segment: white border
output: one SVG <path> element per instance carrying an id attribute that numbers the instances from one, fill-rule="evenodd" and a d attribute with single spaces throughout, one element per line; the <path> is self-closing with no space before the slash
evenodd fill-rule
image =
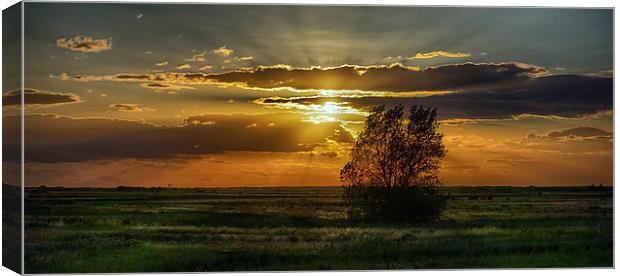
<path id="1" fill-rule="evenodd" d="M 615 8 L 615 2 L 610 0 L 591 0 L 587 1 L 579 0 L 504 0 L 500 2 L 488 0 L 411 0 L 407 1 L 401 0 L 316 0 L 312 1 L 306 0 L 267 0 L 263 1 L 251 0 L 240 1 L 230 0 L 185 1 L 181 0 L 136 0 L 132 1 L 96 1 L 100 2 L 163 3 L 211 3 L 234 4 L 299 4 L 322 5 L 401 5 L 440 6 L 519 7 L 560 7 Z M 616 269 L 527 269 L 497 270 L 484 269 L 480 270 L 425 270 L 357 272 L 359 271 L 341 272 L 324 271 L 316 272 L 284 272 L 284 274 L 293 275 L 381 275 L 385 273 L 392 275 L 409 275 L 413 274 L 422 276 L 427 275 L 452 275 L 483 276 L 499 274 L 510 276 L 527 274 L 532 276 L 541 275 L 561 275 L 566 276 L 590 274 L 603 275 L 615 275 Z M 616 199 L 614 198 L 614 265 L 618 264 L 618 254 L 619 246 L 615 239 L 619 235 L 615 217 L 619 209 Z M 283 272 L 272 272 L 268 273 L 255 272 L 251 273 L 204 273 L 208 274 L 222 274 L 234 276 L 249 275 L 282 275 Z M 164 275 L 169 276 L 176 275 L 193 275 L 197 273 L 136 273 L 130 275 Z M 18 1 L 0 0 L 2 9 L 7 8 Z M 0 276 L 16 274 L 4 267 L 0 267 Z M 620 166 L 614 153 L 614 172 L 618 172 Z M 614 12 L 614 39 L 618 28 L 618 23 L 615 19 L 615 10 Z M 614 131 L 618 123 L 618 114 L 614 112 Z M 74 1 L 61 0 L 53 2 L 96 2 L 94 1 Z M 614 40 L 614 53 L 619 49 Z M 25 1 L 28 2 L 52 2 L 52 1 L 36 1 Z M 23 66 L 22 68 L 22 84 L 24 83 Z M 22 21 L 22 48 L 23 46 L 23 25 Z M 614 54 L 614 66 L 618 57 Z M 614 69 L 614 92 L 616 73 Z M 618 99 L 614 96 L 614 107 Z M 93 275 L 91 274 L 71 274 L 75 275 Z M 614 173 L 614 184 L 616 179 L 616 174 Z M 1 119 L 0 121 L 0 135 L 1 133 Z M 22 188 L 24 179 L 22 174 Z M 615 147 L 616 141 L 614 141 L 614 151 Z"/>
<path id="2" fill-rule="evenodd" d="M 25 112 L 25 94 L 24 90 L 25 84 L 25 67 L 24 63 L 25 59 L 25 49 L 24 45 L 25 41 L 24 24 L 24 2 L 22 2 L 20 7 L 21 11 L 20 21 L 21 35 L 21 51 L 20 74 L 21 105 L 20 110 L 20 125 L 21 123 L 20 132 L 20 140 L 21 153 L 20 160 L 21 164 L 20 168 L 21 202 L 21 272 L 23 275 L 25 271 L 24 265 L 25 263 L 25 163 L 24 165 L 25 157 L 25 149 L 24 145 L 25 141 L 25 128 L 24 124 Z"/>
<path id="3" fill-rule="evenodd" d="M 386 0 L 382 1 L 378 0 L 263 0 L 206 0 L 202 1 L 198 0 L 104 0 L 56 0 L 52 1 L 48 0 L 25 0 L 25 2 L 94 2 L 141 3 L 187 3 L 206 4 L 210 3 L 233 4 L 294 4 L 301 5 L 305 4 L 314 5 L 399 5 L 412 6 L 416 5 L 421 6 L 456 6 L 505 7 L 568 7 L 593 7 L 604 8 L 615 7 L 614 1 L 606 0 L 593 0 L 589 1 L 569 0 L 502 0 L 502 2 L 486 0 L 410 0 L 406 1 L 402 0 Z"/>

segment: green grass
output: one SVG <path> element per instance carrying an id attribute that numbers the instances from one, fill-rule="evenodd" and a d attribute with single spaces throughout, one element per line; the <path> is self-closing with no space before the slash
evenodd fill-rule
<path id="1" fill-rule="evenodd" d="M 446 187 L 442 192 L 450 198 L 446 212 L 438 222 L 412 225 L 368 224 L 348 222 L 338 187 L 325 188 L 248 188 L 214 189 L 64 189 L 41 191 L 33 188 L 27 191 L 26 206 L 25 273 L 94 272 L 137 272 L 286 270 L 422 268 L 613 267 L 612 189 L 572 188 Z"/>
<path id="2" fill-rule="evenodd" d="M 21 188 L 3 183 L 2 188 L 2 237 L 3 241 L 2 252 L 2 265 L 18 273 L 21 273 L 21 250 L 22 246 L 21 241 L 21 217 Z"/>

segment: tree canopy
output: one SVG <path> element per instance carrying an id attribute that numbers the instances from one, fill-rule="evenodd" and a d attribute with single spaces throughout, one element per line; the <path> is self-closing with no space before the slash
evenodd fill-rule
<path id="1" fill-rule="evenodd" d="M 429 220 L 437 217 L 446 203 L 436 188 L 441 184 L 438 174 L 441 159 L 445 156 L 446 152 L 443 142 L 443 134 L 439 132 L 436 109 L 413 105 L 407 114 L 403 106 L 399 105 L 391 109 L 381 106 L 374 108 L 366 121 L 365 130 L 360 133 L 350 155 L 350 160 L 341 171 L 341 180 L 345 188 L 345 200 L 350 206 L 350 215 L 360 217 L 384 220 Z"/>

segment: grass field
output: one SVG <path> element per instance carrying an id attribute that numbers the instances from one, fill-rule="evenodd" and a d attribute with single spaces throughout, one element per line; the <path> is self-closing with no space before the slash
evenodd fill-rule
<path id="1" fill-rule="evenodd" d="M 613 204 L 611 188 L 575 188 L 445 187 L 442 192 L 449 198 L 448 208 L 439 222 L 425 225 L 385 225 L 353 223 L 346 220 L 339 187 L 325 188 L 256 188 L 198 189 L 28 189 L 26 201 L 25 273 L 62 272 L 245 271 L 254 270 L 395 269 L 567 267 L 611 267 L 613 263 Z"/>

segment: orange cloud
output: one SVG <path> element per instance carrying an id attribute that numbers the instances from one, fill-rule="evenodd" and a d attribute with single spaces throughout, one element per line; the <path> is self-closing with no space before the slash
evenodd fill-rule
<path id="1" fill-rule="evenodd" d="M 486 135 L 462 134 L 456 133 L 446 134 L 445 141 L 448 153 L 442 167 L 440 175 L 450 185 L 516 185 L 520 186 L 537 185 L 569 186 L 573 185 L 613 184 L 613 142 L 608 139 L 594 139 L 574 140 L 524 137 L 508 138 L 502 138 L 498 135 Z M 505 127 L 509 125 L 500 125 Z"/>
<path id="2" fill-rule="evenodd" d="M 189 64 L 181 64 L 177 66 L 176 69 L 181 70 L 186 69 L 190 69 L 192 66 Z"/>
<path id="3" fill-rule="evenodd" d="M 433 51 L 431 52 L 421 53 L 417 53 L 416 55 L 411 57 L 407 57 L 407 59 L 428 59 L 437 57 L 458 58 L 462 58 L 469 57 L 472 55 L 467 53 L 456 52 L 452 53 L 453 52 L 437 51 Z"/>
<path id="4" fill-rule="evenodd" d="M 110 50 L 112 47 L 112 42 L 108 39 L 95 39 L 91 37 L 85 36 L 74 36 L 76 37 L 62 38 L 57 39 L 56 44 L 58 47 L 74 51 L 83 52 L 100 52 Z"/>
<path id="5" fill-rule="evenodd" d="M 225 46 L 222 46 L 218 48 L 214 50 L 213 49 L 213 53 L 215 53 L 220 55 L 223 57 L 228 57 L 235 51 L 231 49 L 230 49 Z"/>
<path id="6" fill-rule="evenodd" d="M 235 57 L 234 59 L 238 61 L 249 61 L 255 59 L 251 56 L 246 56 L 244 57 Z"/>

